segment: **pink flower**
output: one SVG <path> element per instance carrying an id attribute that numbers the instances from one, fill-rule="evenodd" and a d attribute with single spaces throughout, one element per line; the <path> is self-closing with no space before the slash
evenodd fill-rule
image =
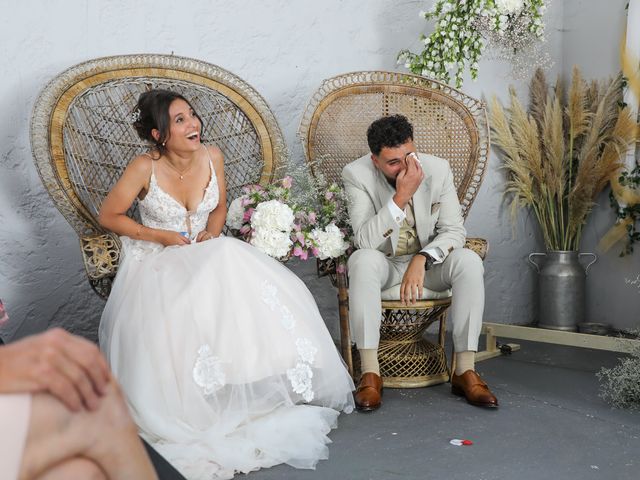
<path id="1" fill-rule="evenodd" d="M 282 186 L 285 188 L 291 188 L 293 180 L 291 176 L 285 176 L 283 180 L 282 181 Z"/>
<path id="2" fill-rule="evenodd" d="M 243 216 L 243 222 L 247 222 L 250 221 L 253 214 L 255 210 L 254 208 L 249 208 L 251 209 L 246 210 Z"/>
<path id="3" fill-rule="evenodd" d="M 251 228 L 250 226 L 245 224 L 245 225 L 242 226 L 239 231 L 242 235 L 246 235 L 251 232 Z"/>
<path id="4" fill-rule="evenodd" d="M 328 200 L 332 200 L 334 197 L 334 192 L 330 191 L 327 191 L 325 194 L 325 199 Z"/>
<path id="5" fill-rule="evenodd" d="M 242 207 L 245 207 L 253 202 L 252 201 L 249 197 L 243 197 L 240 203 Z"/>
<path id="6" fill-rule="evenodd" d="M 293 228 L 293 229 L 295 232 L 299 232 L 301 231 L 301 227 L 299 223 L 294 223 Z"/>
<path id="7" fill-rule="evenodd" d="M 310 213 L 309 211 L 308 218 L 309 222 L 311 225 L 315 225 L 316 221 L 317 221 L 316 214 L 315 212 L 311 211 Z"/>
<path id="8" fill-rule="evenodd" d="M 317 257 L 318 257 L 320 253 L 318 248 L 316 247 L 312 247 L 312 254 Z"/>
<path id="9" fill-rule="evenodd" d="M 303 233 L 299 231 L 295 233 L 295 239 L 302 245 L 306 244 L 305 243 L 305 238 Z"/>
<path id="10" fill-rule="evenodd" d="M 308 258 L 308 252 L 299 246 L 295 246 L 293 250 L 293 255 L 298 257 L 302 260 L 307 260 Z"/>

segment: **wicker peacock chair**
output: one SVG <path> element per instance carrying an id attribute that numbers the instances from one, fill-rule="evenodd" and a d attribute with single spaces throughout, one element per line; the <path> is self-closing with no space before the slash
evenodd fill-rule
<path id="1" fill-rule="evenodd" d="M 314 174 L 322 174 L 325 179 L 341 184 L 341 171 L 345 165 L 369 152 L 366 137 L 366 129 L 377 118 L 398 113 L 405 115 L 414 126 L 414 140 L 418 151 L 435 155 L 449 161 L 465 219 L 474 200 L 486 170 L 489 152 L 489 132 L 485 104 L 449 86 L 420 76 L 395 72 L 370 71 L 349 73 L 325 80 L 307 105 L 299 130 L 306 156 Z M 388 387 L 419 387 L 445 382 L 449 376 L 444 350 L 445 316 L 451 301 L 451 292 L 433 292 L 427 300 L 419 301 L 415 306 L 407 307 L 399 302 L 399 285 L 382 292 L 381 314 L 382 318 L 379 358 L 384 385 Z M 338 289 L 342 354 L 351 372 L 355 374 L 348 318 L 348 289 L 346 272 L 336 273 L 334 264 L 319 263 L 319 274 L 329 274 Z M 423 339 L 424 330 L 437 319 L 440 325 L 438 344 L 434 344 Z M 466 244 L 484 259 L 488 246 L 484 239 L 468 239 Z"/>
<path id="2" fill-rule="evenodd" d="M 132 126 L 131 115 L 140 93 L 155 87 L 177 91 L 190 100 L 203 120 L 203 138 L 217 145 L 224 153 L 228 199 L 239 196 L 241 187 L 248 183 L 269 183 L 286 155 L 285 143 L 276 119 L 261 95 L 240 78 L 217 66 L 193 59 L 163 55 L 127 55 L 96 59 L 71 67 L 53 79 L 43 90 L 36 101 L 31 123 L 31 143 L 35 163 L 44 184 L 56 206 L 78 234 L 87 274 L 92 288 L 103 298 L 108 297 L 120 258 L 120 242 L 116 236 L 105 231 L 96 220 L 101 203 L 132 158 L 149 149 L 147 145 L 138 138 Z M 137 204 L 129 212 L 132 217 L 137 217 Z"/>

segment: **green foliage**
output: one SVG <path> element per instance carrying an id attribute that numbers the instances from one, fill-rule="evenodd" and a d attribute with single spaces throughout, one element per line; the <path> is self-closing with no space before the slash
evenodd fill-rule
<path id="1" fill-rule="evenodd" d="M 435 21 L 435 30 L 428 36 L 422 35 L 421 40 L 425 47 L 419 54 L 405 50 L 401 51 L 397 58 L 413 73 L 450 83 L 451 75 L 454 71 L 455 84 L 459 89 L 463 84 L 463 70 L 468 66 L 472 79 L 476 80 L 478 73 L 478 64 L 489 39 L 517 48 L 527 35 L 539 39 L 543 37 L 544 27 L 542 16 L 546 8 L 544 0 L 437 0 L 429 12 L 420 12 L 420 16 L 426 19 Z"/>

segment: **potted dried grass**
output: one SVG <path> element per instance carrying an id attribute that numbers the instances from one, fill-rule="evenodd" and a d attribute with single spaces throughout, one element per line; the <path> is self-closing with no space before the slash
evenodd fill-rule
<path id="1" fill-rule="evenodd" d="M 597 260 L 595 254 L 579 253 L 582 229 L 598 195 L 623 166 L 621 158 L 635 139 L 637 125 L 631 117 L 627 108 L 622 108 L 623 79 L 621 75 L 604 82 L 585 82 L 578 68 L 574 67 L 571 83 L 566 94 L 563 83 L 559 78 L 553 86 L 549 85 L 541 69 L 537 70 L 530 84 L 530 102 L 528 110 L 523 107 L 512 88 L 510 92 L 510 107 L 505 109 L 495 97 L 492 101 L 491 118 L 492 139 L 503 159 L 508 178 L 505 193 L 509 200 L 513 219 L 521 208 L 530 209 L 538 220 L 546 249 L 546 253 L 533 253 L 528 258 L 539 272 L 539 326 L 561 330 L 575 331 L 577 323 L 584 321 L 585 278 L 589 266 Z M 589 255 L 594 259 L 584 268 L 580 262 L 580 257 Z M 537 257 L 544 257 L 540 265 L 533 260 Z"/>

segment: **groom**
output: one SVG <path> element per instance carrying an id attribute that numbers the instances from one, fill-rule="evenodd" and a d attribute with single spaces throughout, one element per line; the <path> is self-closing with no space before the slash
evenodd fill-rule
<path id="1" fill-rule="evenodd" d="M 409 305 L 421 297 L 423 287 L 436 291 L 453 290 L 451 310 L 456 367 L 451 380 L 453 394 L 464 396 L 470 404 L 487 407 L 497 407 L 498 401 L 474 369 L 484 305 L 483 265 L 479 255 L 464 247 L 466 234 L 451 170 L 447 161 L 431 155 L 417 154 L 413 141 L 413 127 L 403 115 L 379 118 L 368 127 L 367 138 L 371 152 L 347 165 L 342 173 L 357 250 L 348 258 L 350 326 L 361 357 L 362 374 L 355 396 L 356 408 L 366 411 L 377 409 L 381 404 L 382 384 L 377 356 L 380 334 L 381 312 L 381 290 L 400 284 L 401 300 Z"/>

